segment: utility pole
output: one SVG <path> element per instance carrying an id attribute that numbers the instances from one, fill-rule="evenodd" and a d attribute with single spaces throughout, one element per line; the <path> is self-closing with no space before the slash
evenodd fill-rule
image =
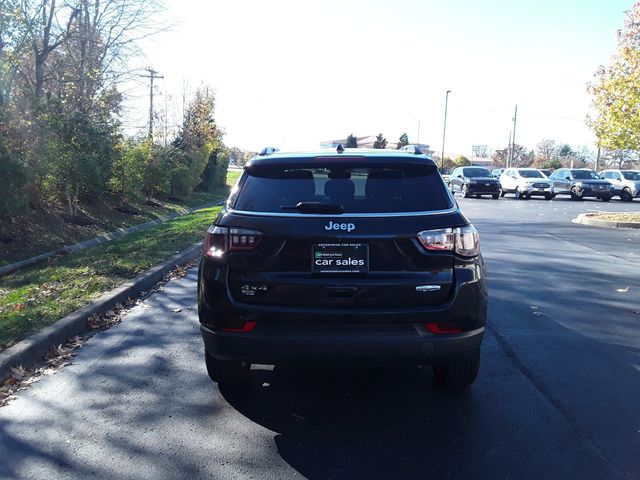
<path id="1" fill-rule="evenodd" d="M 595 171 L 598 171 L 601 155 L 601 149 L 599 141 L 598 143 L 597 154 L 595 164 Z"/>
<path id="2" fill-rule="evenodd" d="M 164 122 L 164 146 L 166 149 L 167 145 L 168 127 L 168 95 L 165 94 L 165 101 Z"/>
<path id="3" fill-rule="evenodd" d="M 149 67 L 143 70 L 148 72 L 149 75 L 141 75 L 141 77 L 150 79 L 150 97 L 149 120 L 149 138 L 153 139 L 153 108 L 154 86 L 154 80 L 157 78 L 163 79 L 165 77 L 157 73 L 160 73 Z"/>
<path id="4" fill-rule="evenodd" d="M 417 135 L 417 140 L 416 142 L 419 146 L 420 140 L 420 120 L 418 120 Z"/>
<path id="5" fill-rule="evenodd" d="M 505 163 L 505 168 L 510 168 L 510 163 L 512 144 L 512 132 L 510 129 L 509 134 L 508 144 L 507 151 L 507 155 Z"/>
<path id="6" fill-rule="evenodd" d="M 515 144 L 516 132 L 517 114 L 518 108 L 517 103 L 515 107 L 514 117 L 512 118 L 513 124 L 513 129 L 511 143 L 511 148 L 509 166 L 510 167 L 512 166 L 515 152 Z"/>
<path id="7" fill-rule="evenodd" d="M 447 117 L 448 101 L 448 97 L 450 92 L 451 94 L 451 90 L 446 90 L 445 103 L 444 119 L 443 130 L 442 150 L 441 157 L 441 171 L 444 171 L 444 154 L 445 147 L 446 125 Z"/>

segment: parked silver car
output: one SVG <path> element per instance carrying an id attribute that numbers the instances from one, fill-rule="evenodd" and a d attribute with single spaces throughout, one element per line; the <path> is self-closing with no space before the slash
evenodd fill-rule
<path id="1" fill-rule="evenodd" d="M 534 168 L 511 168 L 504 171 L 500 177 L 500 182 L 503 196 L 507 193 L 513 193 L 517 199 L 528 199 L 534 196 L 542 196 L 547 200 L 553 199 L 553 193 L 552 184 L 546 176 L 538 170 Z"/>
<path id="2" fill-rule="evenodd" d="M 631 201 L 636 197 L 640 197 L 640 170 L 622 170 L 611 169 L 600 172 L 600 178 L 606 180 L 614 186 L 614 195 L 619 196 L 624 201 Z"/>

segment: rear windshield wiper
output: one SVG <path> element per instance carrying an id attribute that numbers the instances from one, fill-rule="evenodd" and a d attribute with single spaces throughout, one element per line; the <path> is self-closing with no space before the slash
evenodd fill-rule
<path id="1" fill-rule="evenodd" d="M 344 213 L 344 207 L 338 204 L 318 202 L 300 202 L 295 205 L 282 205 L 281 208 L 283 210 L 296 210 L 302 213 L 319 213 L 336 214 L 340 214 Z"/>

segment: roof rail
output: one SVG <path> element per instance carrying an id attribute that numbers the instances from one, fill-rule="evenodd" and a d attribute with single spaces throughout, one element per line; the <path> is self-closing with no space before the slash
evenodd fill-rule
<path id="1" fill-rule="evenodd" d="M 259 152 L 258 156 L 266 156 L 270 155 L 279 151 L 279 149 L 274 147 L 265 147 Z"/>
<path id="2" fill-rule="evenodd" d="M 416 155 L 422 155 L 423 153 L 420 148 L 416 145 L 413 145 L 409 144 L 411 145 L 406 145 L 402 147 L 401 148 L 402 151 L 406 151 L 410 153 L 412 153 Z"/>

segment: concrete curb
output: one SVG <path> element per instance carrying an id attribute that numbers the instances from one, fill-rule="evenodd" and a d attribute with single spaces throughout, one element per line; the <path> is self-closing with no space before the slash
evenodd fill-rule
<path id="1" fill-rule="evenodd" d="M 11 367 L 17 365 L 30 366 L 41 360 L 45 353 L 53 346 L 64 343 L 68 338 L 89 333 L 86 320 L 90 316 L 95 314 L 99 315 L 111 309 L 118 303 L 123 304 L 130 298 L 135 297 L 141 292 L 149 289 L 162 279 L 165 275 L 177 266 L 196 258 L 200 255 L 202 242 L 198 242 L 139 275 L 126 283 L 104 294 L 94 302 L 74 312 L 0 353 L 0 380 L 10 374 Z"/>
<path id="2" fill-rule="evenodd" d="M 167 221 L 192 213 L 197 210 L 210 207 L 224 205 L 225 199 L 217 202 L 211 202 L 195 207 L 186 210 L 182 213 L 178 213 L 165 216 L 161 216 L 157 219 L 152 220 L 126 228 L 122 228 L 115 231 L 103 234 L 93 238 L 38 255 L 33 257 L 0 267 L 0 276 L 2 276 L 37 263 L 59 254 L 64 253 L 75 253 L 97 245 L 109 242 L 115 239 L 123 237 L 129 234 L 144 230 Z"/>
<path id="3" fill-rule="evenodd" d="M 621 222 L 609 220 L 598 219 L 591 217 L 595 214 L 586 213 L 581 214 L 579 216 L 571 221 L 574 223 L 600 227 L 613 228 L 625 228 L 640 229 L 640 223 L 634 222 Z"/>

